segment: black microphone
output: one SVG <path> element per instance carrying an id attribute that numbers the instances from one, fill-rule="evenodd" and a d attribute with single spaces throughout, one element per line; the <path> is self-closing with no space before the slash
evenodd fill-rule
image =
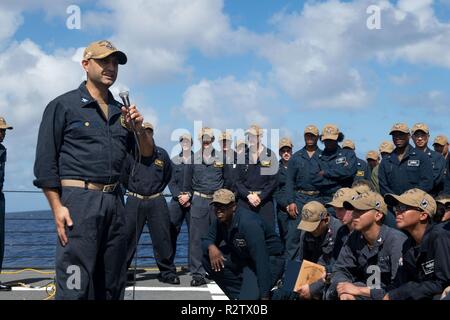
<path id="1" fill-rule="evenodd" d="M 127 91 L 121 91 L 119 94 L 119 95 L 122 100 L 123 104 L 128 110 L 130 106 L 131 106 L 129 98 L 129 92 Z M 134 120 L 131 120 L 131 124 L 134 131 L 135 131 L 135 124 Z"/>
<path id="2" fill-rule="evenodd" d="M 119 95 L 123 102 L 124 106 L 128 109 L 130 106 L 131 105 L 129 99 L 129 92 L 127 91 L 121 91 L 119 94 Z"/>

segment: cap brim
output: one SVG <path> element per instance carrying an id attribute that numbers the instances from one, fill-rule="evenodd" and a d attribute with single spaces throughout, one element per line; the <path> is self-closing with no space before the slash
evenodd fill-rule
<path id="1" fill-rule="evenodd" d="M 228 201 L 216 200 L 212 200 L 210 203 L 210 205 L 218 204 L 222 204 L 226 205 L 231 203 L 234 201 Z"/>
<path id="2" fill-rule="evenodd" d="M 434 141 L 433 146 L 436 145 L 445 146 L 446 143 L 436 142 L 435 143 Z"/>
<path id="3" fill-rule="evenodd" d="M 113 54 L 116 55 L 119 64 L 122 65 L 126 64 L 127 62 L 127 56 L 121 51 L 117 50 L 117 51 L 108 52 L 99 56 L 91 57 L 91 59 L 103 59 Z"/>
<path id="4" fill-rule="evenodd" d="M 316 222 L 310 222 L 302 220 L 299 224 L 297 228 L 297 229 L 302 230 L 308 232 L 312 232 L 317 229 L 318 225 L 320 224 L 320 220 Z"/>
<path id="5" fill-rule="evenodd" d="M 11 130 L 14 128 L 11 126 L 0 126 L 0 129 L 6 129 Z"/>
<path id="6" fill-rule="evenodd" d="M 333 201 L 330 202 L 325 204 L 325 207 L 328 208 L 330 207 L 343 208 L 343 202 L 333 200 Z"/>
<path id="7" fill-rule="evenodd" d="M 436 200 L 436 202 L 441 204 L 445 206 L 448 204 L 450 204 L 450 199 L 445 199 L 441 200 Z"/>
<path id="8" fill-rule="evenodd" d="M 429 134 L 429 131 L 427 131 L 422 129 L 418 129 L 413 131 L 410 133 L 414 134 L 419 131 L 421 131 L 425 133 L 425 134 Z"/>
<path id="9" fill-rule="evenodd" d="M 306 131 L 305 130 L 304 135 L 309 134 L 314 134 L 312 135 L 317 136 L 320 134 L 318 132 Z"/>
<path id="10" fill-rule="evenodd" d="M 407 205 L 412 205 L 406 201 L 400 196 L 392 194 L 386 194 L 384 197 L 385 203 L 390 206 L 395 206 L 399 204 L 400 203 Z M 413 204 L 412 206 L 414 206 Z"/>
<path id="11" fill-rule="evenodd" d="M 391 130 L 389 134 L 391 135 L 395 132 L 399 132 L 401 133 L 408 134 L 411 132 L 407 131 L 406 131 L 395 129 L 396 130 Z"/>
<path id="12" fill-rule="evenodd" d="M 343 203 L 343 207 L 347 210 L 355 210 L 353 209 L 360 210 L 369 210 L 374 209 L 373 207 L 369 206 L 365 206 L 361 204 L 356 201 L 355 201 L 349 200 L 351 201 L 344 201 Z"/>
<path id="13" fill-rule="evenodd" d="M 283 144 L 279 146 L 279 149 L 281 149 L 285 147 L 288 147 L 292 149 L 292 146 L 287 144 Z"/>
<path id="14" fill-rule="evenodd" d="M 327 140 L 337 140 L 339 135 L 323 135 L 321 138 L 322 141 Z"/>

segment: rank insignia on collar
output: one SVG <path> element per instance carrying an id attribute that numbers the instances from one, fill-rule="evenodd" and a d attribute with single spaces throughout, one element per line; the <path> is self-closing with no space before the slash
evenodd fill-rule
<path id="1" fill-rule="evenodd" d="M 159 159 L 156 159 L 154 162 L 156 166 L 161 167 L 165 166 L 164 165 L 164 161 Z"/>

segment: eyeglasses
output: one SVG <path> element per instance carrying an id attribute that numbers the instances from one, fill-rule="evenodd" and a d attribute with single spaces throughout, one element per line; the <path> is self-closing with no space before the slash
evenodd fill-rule
<path id="1" fill-rule="evenodd" d="M 405 212 L 411 210 L 423 211 L 423 210 L 419 208 L 406 205 L 397 205 L 393 207 L 395 213 L 397 214 Z"/>
<path id="2" fill-rule="evenodd" d="M 429 135 L 423 132 L 417 132 L 412 135 L 416 138 L 425 138 Z"/>

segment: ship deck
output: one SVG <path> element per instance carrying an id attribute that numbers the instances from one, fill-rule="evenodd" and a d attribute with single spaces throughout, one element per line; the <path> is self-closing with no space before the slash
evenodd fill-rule
<path id="1" fill-rule="evenodd" d="M 187 273 L 180 270 L 177 273 L 181 282 L 178 286 L 159 282 L 157 278 L 158 273 L 158 269 L 154 268 L 139 268 L 136 273 L 136 280 L 135 284 L 129 282 L 126 287 L 125 300 L 228 300 L 224 293 L 214 282 L 209 280 L 206 285 L 195 287 L 190 287 L 191 276 Z M 1 276 L 1 281 L 5 284 L 13 286 L 12 291 L 8 292 L 4 292 L 0 291 L 0 300 L 53 300 L 52 287 L 55 275 L 54 270 L 44 270 L 26 269 L 24 270 L 3 270 Z"/>

